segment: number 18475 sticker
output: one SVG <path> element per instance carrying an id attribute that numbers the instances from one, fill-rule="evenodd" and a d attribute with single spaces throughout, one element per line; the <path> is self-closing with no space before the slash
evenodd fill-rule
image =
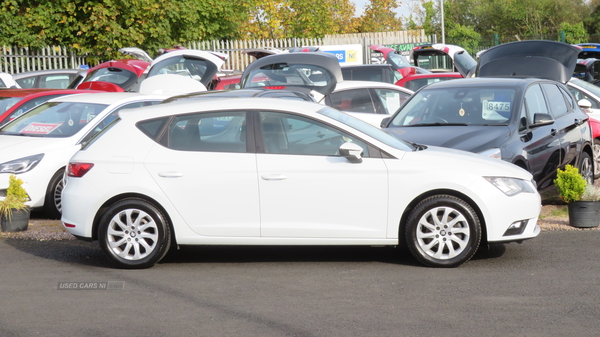
<path id="1" fill-rule="evenodd" d="M 483 106 L 482 113 L 482 117 L 487 120 L 505 120 L 509 118 L 511 107 L 511 102 L 494 101 L 490 101 L 484 100 L 482 104 Z"/>

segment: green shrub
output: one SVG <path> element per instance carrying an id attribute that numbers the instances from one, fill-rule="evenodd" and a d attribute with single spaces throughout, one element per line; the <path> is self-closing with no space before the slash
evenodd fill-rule
<path id="1" fill-rule="evenodd" d="M 566 165 L 565 170 L 557 169 L 557 178 L 553 181 L 558 190 L 560 195 L 563 200 L 568 203 L 581 200 L 582 197 L 586 189 L 587 182 L 586 181 L 579 172 L 578 169 L 571 165 Z"/>

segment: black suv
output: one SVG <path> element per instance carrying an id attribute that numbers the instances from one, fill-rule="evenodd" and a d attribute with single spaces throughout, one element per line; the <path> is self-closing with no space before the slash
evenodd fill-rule
<path id="1" fill-rule="evenodd" d="M 520 41 L 497 46 L 486 51 L 481 56 L 475 72 L 477 77 L 431 84 L 414 94 L 393 116 L 382 121 L 382 128 L 401 139 L 420 144 L 460 149 L 495 157 L 511 162 L 531 172 L 537 183 L 538 191 L 550 186 L 558 168 L 563 168 L 568 164 L 578 167 L 588 182 L 593 182 L 593 159 L 591 128 L 588 123 L 588 117 L 577 104 L 574 98 L 564 84 L 570 79 L 577 61 L 578 48 L 564 43 L 549 41 Z"/>

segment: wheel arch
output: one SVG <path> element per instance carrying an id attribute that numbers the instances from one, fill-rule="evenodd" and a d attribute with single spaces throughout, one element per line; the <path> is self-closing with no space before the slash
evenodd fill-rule
<path id="1" fill-rule="evenodd" d="M 434 190 L 428 191 L 413 199 L 406 207 L 401 217 L 398 230 L 398 242 L 400 246 L 406 247 L 405 238 L 403 234 L 404 233 L 408 218 L 413 209 L 417 206 L 418 203 L 427 198 L 436 195 L 450 195 L 461 199 L 471 206 L 476 213 L 480 221 L 481 225 L 482 235 L 481 244 L 487 243 L 487 231 L 486 222 L 482 212 L 475 201 L 466 195 L 455 190 L 447 189 L 438 189 Z"/>
<path id="2" fill-rule="evenodd" d="M 145 201 L 152 204 L 155 207 L 160 210 L 165 217 L 165 219 L 171 230 L 171 245 L 177 245 L 175 237 L 174 229 L 172 221 L 168 213 L 162 205 L 154 199 L 142 194 L 136 193 L 124 193 L 122 194 L 116 195 L 104 202 L 102 206 L 97 211 L 93 221 L 92 230 L 92 240 L 98 240 L 98 229 L 100 220 L 105 213 L 108 208 L 115 203 L 125 199 L 136 199 Z"/>

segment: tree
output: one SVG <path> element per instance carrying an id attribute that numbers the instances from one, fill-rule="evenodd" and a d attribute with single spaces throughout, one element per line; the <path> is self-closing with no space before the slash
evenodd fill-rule
<path id="1" fill-rule="evenodd" d="M 560 30 L 565 32 L 565 42 L 571 44 L 577 44 L 587 42 L 588 38 L 588 35 L 583 23 L 583 22 L 576 24 L 572 25 L 564 21 L 560 26 Z"/>
<path id="2" fill-rule="evenodd" d="M 176 2 L 168 1 L 141 0 L 7 0 L 0 4 L 0 40 L 5 44 L 24 46 L 36 48 L 49 45 L 69 46 L 83 53 L 88 53 L 99 58 L 110 58 L 116 56 L 118 48 L 134 46 L 150 51 L 194 40 L 231 38 L 237 36 L 239 22 L 246 18 L 244 0 L 236 0 L 232 2 L 217 2 L 209 0 L 181 0 Z"/>
<path id="3" fill-rule="evenodd" d="M 320 38 L 327 34 L 337 34 L 350 33 L 355 31 L 353 18 L 355 9 L 354 5 L 348 0 L 322 0 L 318 2 L 314 2 L 303 0 L 253 0 L 249 10 L 248 21 L 242 25 L 243 37 L 251 39 L 265 39 L 288 38 Z"/>
<path id="4" fill-rule="evenodd" d="M 369 4 L 366 5 L 363 14 L 359 19 L 358 32 L 375 32 L 398 31 L 402 29 L 402 23 L 400 18 L 396 17 L 395 10 L 402 4 L 397 0 L 371 0 Z"/>

